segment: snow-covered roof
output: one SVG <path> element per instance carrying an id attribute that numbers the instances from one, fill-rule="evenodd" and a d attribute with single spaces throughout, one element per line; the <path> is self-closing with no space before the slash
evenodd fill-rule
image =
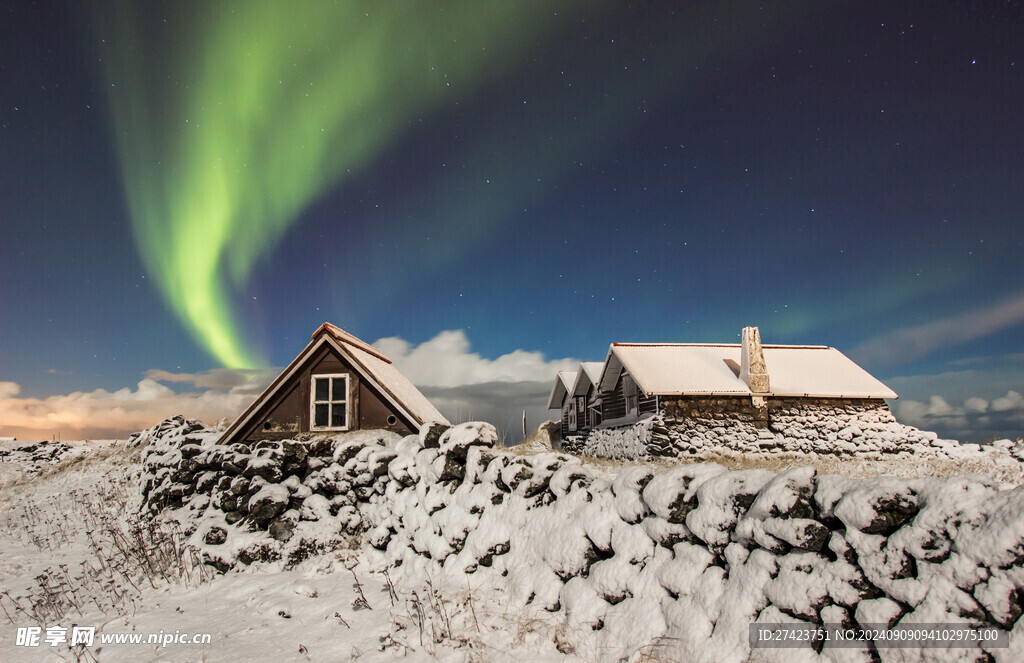
<path id="1" fill-rule="evenodd" d="M 591 385 L 599 384 L 602 372 L 604 366 L 603 362 L 581 362 L 581 367 L 577 375 L 573 386 L 571 392 L 574 396 L 584 396 Z"/>
<path id="2" fill-rule="evenodd" d="M 314 340 L 324 330 L 346 350 L 351 357 L 366 370 L 366 377 L 371 378 L 385 395 L 390 397 L 394 405 L 404 410 L 420 424 L 432 421 L 448 423 L 446 419 L 426 397 L 378 349 L 326 321 L 313 335 Z"/>
<path id="3" fill-rule="evenodd" d="M 558 371 L 548 402 L 548 409 L 560 409 L 566 394 L 571 393 L 577 376 L 578 371 Z"/>
<path id="4" fill-rule="evenodd" d="M 897 394 L 888 387 L 835 348 L 826 347 L 762 346 L 773 395 L 779 396 L 804 396 L 897 399 Z"/>
<path id="5" fill-rule="evenodd" d="M 601 390 L 607 391 L 613 388 L 623 368 L 630 374 L 646 395 L 750 395 L 752 390 L 740 377 L 741 348 L 739 344 L 663 344 L 613 343 L 610 348 L 601 379 Z M 823 346 L 799 346 L 763 345 L 763 351 L 771 388 L 767 396 L 784 397 L 858 398 L 898 398 L 894 392 L 836 349 Z"/>

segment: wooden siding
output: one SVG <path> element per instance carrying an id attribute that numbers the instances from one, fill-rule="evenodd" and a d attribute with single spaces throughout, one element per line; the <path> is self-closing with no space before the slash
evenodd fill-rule
<path id="1" fill-rule="evenodd" d="M 310 434 L 310 394 L 313 375 L 330 374 L 345 374 L 349 376 L 349 409 L 350 417 L 348 430 L 377 429 L 390 430 L 403 435 L 414 433 L 419 427 L 394 409 L 374 387 L 362 379 L 359 373 L 332 348 L 325 345 L 310 357 L 275 398 L 268 402 L 256 414 L 247 428 L 238 438 L 245 441 L 295 439 Z M 389 417 L 393 418 L 393 423 L 388 422 Z"/>
<path id="2" fill-rule="evenodd" d="M 623 388 L 623 378 L 625 372 L 621 373 L 612 391 L 603 395 L 602 409 L 602 413 L 604 421 L 615 419 L 619 419 L 625 417 L 626 412 Z"/>
<path id="3" fill-rule="evenodd" d="M 628 373 L 623 370 L 612 391 L 603 395 L 601 412 L 603 421 L 623 418 L 627 416 L 623 382 Z M 658 409 L 658 396 L 644 394 L 637 386 L 638 397 L 637 402 L 639 414 L 655 413 Z"/>

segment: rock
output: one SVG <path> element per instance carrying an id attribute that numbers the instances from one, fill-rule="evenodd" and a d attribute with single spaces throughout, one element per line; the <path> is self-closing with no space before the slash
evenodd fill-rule
<path id="1" fill-rule="evenodd" d="M 644 486 L 642 493 L 643 500 L 655 514 L 671 523 L 684 524 L 687 515 L 698 506 L 697 488 L 709 479 L 727 471 L 717 464 L 706 464 L 677 466 L 656 475 Z"/>
<path id="2" fill-rule="evenodd" d="M 420 427 L 419 436 L 423 448 L 439 448 L 439 443 L 441 436 L 450 429 L 450 426 L 437 422 L 429 422 Z"/>
<path id="3" fill-rule="evenodd" d="M 376 479 L 384 476 L 388 474 L 388 467 L 391 461 L 395 459 L 397 455 L 394 452 L 382 450 L 382 451 L 372 454 L 369 459 L 369 470 L 371 475 Z"/>
<path id="4" fill-rule="evenodd" d="M 288 541 L 292 536 L 299 518 L 298 512 L 292 510 L 288 510 L 270 523 L 268 530 L 271 537 L 279 541 Z"/>
<path id="5" fill-rule="evenodd" d="M 289 440 L 282 442 L 281 450 L 283 454 L 282 467 L 282 471 L 285 475 L 302 473 L 306 466 L 306 461 L 309 454 L 309 450 L 304 443 Z"/>
<path id="6" fill-rule="evenodd" d="M 217 504 L 219 509 L 225 512 L 236 511 L 238 508 L 238 497 L 229 492 L 221 493 L 221 494 Z"/>
<path id="7" fill-rule="evenodd" d="M 290 495 L 286 487 L 274 484 L 265 486 L 248 501 L 248 514 L 253 521 L 260 525 L 271 520 L 284 512 L 288 505 Z"/>
<path id="8" fill-rule="evenodd" d="M 240 551 L 238 555 L 238 561 L 246 565 L 256 562 L 266 562 L 280 560 L 280 553 L 268 544 L 264 543 L 256 543 L 249 547 Z"/>
<path id="9" fill-rule="evenodd" d="M 314 457 L 329 457 L 333 455 L 335 444 L 335 439 L 328 437 L 320 437 L 310 442 L 308 450 L 309 456 Z"/>
<path id="10" fill-rule="evenodd" d="M 327 498 L 322 495 L 314 494 L 304 499 L 299 513 L 302 520 L 315 521 L 323 520 L 331 517 L 330 504 Z"/>
<path id="11" fill-rule="evenodd" d="M 250 477 L 258 476 L 270 483 L 277 483 L 282 479 L 283 475 L 281 464 L 281 458 L 274 455 L 266 454 L 268 455 L 258 455 L 250 458 L 242 473 L 244 477 Z"/>
<path id="12" fill-rule="evenodd" d="M 180 447 L 182 457 L 186 459 L 190 459 L 200 454 L 203 450 L 201 446 L 197 444 L 185 444 Z"/>
<path id="13" fill-rule="evenodd" d="M 716 552 L 721 552 L 730 539 L 730 533 L 735 527 L 740 517 L 746 513 L 760 489 L 775 476 L 766 470 L 752 469 L 734 471 L 716 476 L 704 482 L 697 490 L 700 505 L 687 515 L 685 522 L 690 531 Z"/>
<path id="14" fill-rule="evenodd" d="M 439 481 L 443 482 L 452 481 L 460 481 L 465 477 L 466 469 L 465 464 L 452 454 L 445 454 L 438 457 L 434 462 L 440 464 Z"/>
<path id="15" fill-rule="evenodd" d="M 219 478 L 216 472 L 205 472 L 197 477 L 195 482 L 196 490 L 201 493 L 208 493 L 214 486 Z"/>
<path id="16" fill-rule="evenodd" d="M 764 531 L 798 549 L 816 552 L 821 550 L 830 537 L 831 531 L 824 525 L 814 520 L 803 518 L 791 519 L 767 518 L 764 522 Z"/>
<path id="17" fill-rule="evenodd" d="M 813 467 L 798 467 L 782 472 L 766 484 L 758 494 L 749 511 L 750 517 L 761 518 L 790 518 L 811 519 L 815 517 L 813 498 L 816 486 L 815 480 L 816 472 Z"/>
<path id="18" fill-rule="evenodd" d="M 891 535 L 918 512 L 918 501 L 915 493 L 907 483 L 896 479 L 878 479 L 849 491 L 835 504 L 834 513 L 846 526 L 857 529 L 865 533 L 886 536 Z"/>
<path id="19" fill-rule="evenodd" d="M 367 442 L 364 440 L 351 440 L 337 445 L 334 451 L 333 460 L 334 464 L 344 467 L 348 461 L 358 456 L 363 450 L 367 448 Z"/>
<path id="20" fill-rule="evenodd" d="M 630 524 L 637 524 L 649 511 L 648 506 L 642 498 L 642 491 L 650 482 L 654 476 L 652 471 L 646 467 L 634 466 L 621 469 L 611 488 L 614 498 L 614 504 L 616 512 L 622 520 Z"/>
<path id="21" fill-rule="evenodd" d="M 224 514 L 225 522 L 229 525 L 233 525 L 240 521 L 244 518 L 244 514 L 239 511 L 229 511 Z"/>
<path id="22" fill-rule="evenodd" d="M 209 545 L 221 545 L 226 541 L 228 532 L 220 527 L 212 526 L 204 536 L 204 542 Z"/>
<path id="23" fill-rule="evenodd" d="M 479 566 L 489 567 L 492 565 L 494 556 L 504 555 L 510 551 L 510 542 L 499 542 L 489 547 L 487 551 L 478 561 Z"/>
<path id="24" fill-rule="evenodd" d="M 493 425 L 483 422 L 467 422 L 456 426 L 446 431 L 439 440 L 439 448 L 442 453 L 453 455 L 464 463 L 469 447 L 474 446 L 494 447 L 498 440 L 497 431 Z"/>
<path id="25" fill-rule="evenodd" d="M 250 481 L 248 478 L 239 476 L 231 479 L 227 490 L 233 495 L 240 496 L 248 492 L 250 488 Z"/>
<path id="26" fill-rule="evenodd" d="M 507 487 L 510 492 L 513 492 L 523 484 L 532 478 L 534 474 L 529 462 L 523 458 L 514 458 L 509 462 L 507 466 L 502 467 L 500 471 L 500 477 L 503 484 Z"/>

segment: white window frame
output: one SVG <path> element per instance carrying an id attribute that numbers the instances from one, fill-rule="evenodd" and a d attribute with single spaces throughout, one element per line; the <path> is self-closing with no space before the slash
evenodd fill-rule
<path id="1" fill-rule="evenodd" d="M 311 376 L 310 389 L 310 431 L 346 431 L 350 429 L 352 415 L 350 385 L 350 375 L 346 373 L 334 374 L 315 374 Z M 345 411 L 345 425 L 340 427 L 326 426 L 316 426 L 316 408 L 317 404 L 328 404 L 328 424 L 332 419 L 332 414 L 335 407 L 342 403 Z M 316 400 L 316 383 L 317 379 L 328 379 L 328 401 Z M 344 398 L 339 400 L 333 392 L 334 383 L 336 379 L 344 379 Z"/>
<path id="2" fill-rule="evenodd" d="M 568 428 L 571 433 L 577 431 L 578 426 L 576 404 L 574 398 L 570 397 L 569 399 L 568 418 Z"/>

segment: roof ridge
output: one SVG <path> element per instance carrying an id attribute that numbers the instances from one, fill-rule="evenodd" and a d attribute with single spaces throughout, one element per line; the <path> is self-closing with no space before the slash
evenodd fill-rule
<path id="1" fill-rule="evenodd" d="M 378 349 L 339 327 L 329 322 L 324 322 L 311 337 L 315 338 L 323 332 L 329 332 L 336 340 L 353 346 L 389 364 L 393 362 Z"/>
<path id="2" fill-rule="evenodd" d="M 667 348 L 678 347 L 719 347 L 738 348 L 742 345 L 738 343 L 687 343 L 653 342 L 648 343 L 638 342 L 614 342 L 610 345 L 614 347 L 647 347 L 658 348 L 663 347 Z M 829 346 L 819 345 L 795 345 L 773 344 L 763 344 L 761 348 L 780 349 L 834 349 Z"/>

